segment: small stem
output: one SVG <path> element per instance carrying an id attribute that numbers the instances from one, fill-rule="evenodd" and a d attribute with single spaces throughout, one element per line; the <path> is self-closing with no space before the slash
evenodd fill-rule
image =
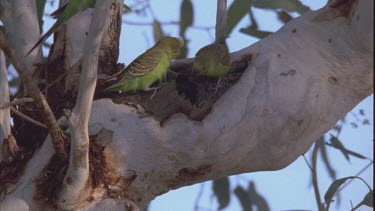
<path id="1" fill-rule="evenodd" d="M 25 65 L 20 61 L 18 59 L 15 51 L 11 45 L 2 31 L 0 29 L 0 47 L 18 72 L 21 79 L 23 83 L 25 88 L 30 96 L 33 98 L 36 109 L 41 112 L 40 115 L 43 121 L 47 126 L 49 130 L 52 140 L 54 147 L 56 153 L 61 154 L 66 156 L 64 145 L 64 141 L 61 130 L 52 111 L 42 93 L 41 93 L 32 76 L 32 71 L 27 69 Z"/>
<path id="2" fill-rule="evenodd" d="M 122 23 L 124 24 L 138 26 L 150 26 L 154 23 L 150 22 L 138 22 L 123 20 Z M 193 25 L 189 27 L 191 28 L 203 30 L 210 30 L 216 27 L 212 26 L 195 26 Z M 159 21 L 161 25 L 179 25 L 180 23 L 175 21 L 167 22 L 161 22 Z"/>
<path id="3" fill-rule="evenodd" d="M 320 139 L 315 143 L 312 156 L 312 182 L 313 184 L 316 201 L 318 208 L 319 211 L 324 211 L 324 206 L 321 201 L 321 198 L 318 184 L 317 171 L 317 158 L 319 146 L 323 143 Z"/>
<path id="4" fill-rule="evenodd" d="M 39 127 L 41 127 L 47 129 L 49 128 L 45 125 L 27 116 L 16 109 L 12 106 L 11 105 L 10 109 L 13 113 L 17 115 L 23 119 Z"/>
<path id="5" fill-rule="evenodd" d="M 201 183 L 199 191 L 195 201 L 195 205 L 194 207 L 196 208 L 193 208 L 197 211 L 199 210 L 199 202 L 203 192 L 204 186 L 205 183 L 203 183 L 205 182 Z"/>
<path id="6" fill-rule="evenodd" d="M 313 169 L 309 163 L 305 155 L 303 155 L 303 157 L 308 167 L 311 171 L 312 173 L 313 171 Z"/>
<path id="7" fill-rule="evenodd" d="M 225 40 L 227 31 L 226 33 L 227 11 L 227 0 L 218 0 L 217 3 L 217 11 L 216 22 L 215 41 L 218 42 Z"/>
<path id="8" fill-rule="evenodd" d="M 11 102 L 7 103 L 3 105 L 0 105 L 0 109 L 8 108 L 9 106 L 13 106 L 29 102 L 33 102 L 33 99 L 31 98 L 23 98 L 19 99 L 16 99 Z"/>
<path id="9" fill-rule="evenodd" d="M 369 163 L 363 168 L 355 175 L 357 177 L 367 169 L 371 166 L 373 165 L 373 161 L 372 159 L 370 163 Z M 339 193 L 341 191 L 353 181 L 353 179 L 350 180 L 342 185 L 336 192 L 337 193 Z M 364 181 L 368 187 L 370 186 Z"/>

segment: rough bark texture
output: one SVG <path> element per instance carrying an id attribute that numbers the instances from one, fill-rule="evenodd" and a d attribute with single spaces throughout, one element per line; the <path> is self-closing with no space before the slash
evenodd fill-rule
<path id="1" fill-rule="evenodd" d="M 99 172 L 92 171 L 92 178 L 97 186 L 92 185 L 92 196 L 87 203 L 86 210 L 119 209 L 130 209 L 134 204 L 141 209 L 157 196 L 176 188 L 224 176 L 248 172 L 271 170 L 277 170 L 285 167 L 307 151 L 314 142 L 358 103 L 373 92 L 372 82 L 373 70 L 373 1 L 369 0 L 349 1 L 313 12 L 309 12 L 289 22 L 275 34 L 271 35 L 255 44 L 232 54 L 232 60 L 238 60 L 244 56 L 252 55 L 252 59 L 239 80 L 213 104 L 211 111 L 199 121 L 192 120 L 185 114 L 174 114 L 162 123 L 133 104 L 115 104 L 109 99 L 101 99 L 94 102 L 89 123 L 89 131 L 91 135 L 112 137 L 89 140 L 98 147 L 90 150 L 103 159 L 97 161 L 95 168 L 110 169 L 98 177 Z M 2 201 L 0 209 L 37 210 L 43 206 L 43 202 L 32 199 L 35 192 L 34 179 L 40 174 L 52 155 L 52 146 L 49 138 L 27 165 L 23 175 L 14 189 Z"/>

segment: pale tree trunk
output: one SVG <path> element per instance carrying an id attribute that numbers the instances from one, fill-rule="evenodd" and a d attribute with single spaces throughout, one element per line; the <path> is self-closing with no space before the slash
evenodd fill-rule
<path id="1" fill-rule="evenodd" d="M 145 113 L 141 107 L 130 103 L 116 104 L 109 99 L 101 99 L 93 102 L 89 124 L 90 144 L 90 176 L 86 184 L 89 193 L 82 191 L 82 185 L 73 191 L 80 200 L 64 207 L 70 209 L 79 208 L 86 210 L 120 210 L 143 209 L 152 199 L 170 190 L 224 176 L 250 172 L 281 169 L 287 166 L 307 151 L 317 139 L 335 125 L 335 123 L 362 100 L 373 92 L 373 0 L 359 0 L 357 1 L 341 1 L 316 11 L 307 13 L 289 22 L 277 32 L 250 46 L 231 54 L 233 62 L 250 57 L 246 69 L 239 80 L 214 103 L 209 113 L 199 120 L 193 120 L 184 114 L 177 113 L 160 123 L 159 119 Z M 0 210 L 26 210 L 53 209 L 53 205 L 34 199 L 39 187 L 36 183 L 43 181 L 40 177 L 54 152 L 51 140 L 48 137 L 42 146 L 29 161 L 17 183 L 8 186 L 2 199 Z M 173 65 L 187 66 L 192 61 L 191 60 L 177 61 Z M 67 174 L 78 174 L 73 170 L 69 169 Z"/>

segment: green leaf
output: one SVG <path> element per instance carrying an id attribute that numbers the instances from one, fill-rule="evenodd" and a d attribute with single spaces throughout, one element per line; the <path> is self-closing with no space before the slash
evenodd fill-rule
<path id="1" fill-rule="evenodd" d="M 350 124 L 353 128 L 357 128 L 358 126 L 356 123 L 352 122 Z"/>
<path id="2" fill-rule="evenodd" d="M 301 3 L 299 0 L 281 0 L 283 1 L 277 0 L 254 0 L 253 5 L 255 7 L 265 9 L 274 9 L 272 10 L 278 9 L 282 9 L 287 11 L 288 12 L 297 12 L 300 14 L 302 14 L 310 10 L 310 8 Z"/>
<path id="3" fill-rule="evenodd" d="M 331 142 L 330 146 L 334 146 L 333 147 L 340 150 L 348 161 L 350 157 L 348 156 L 353 156 L 362 159 L 366 159 L 368 158 L 356 152 L 346 149 L 342 143 L 341 143 L 339 139 L 331 134 L 329 135 L 331 135 L 330 142 Z"/>
<path id="4" fill-rule="evenodd" d="M 349 179 L 355 179 L 355 178 L 359 179 L 364 182 L 369 189 L 370 192 L 372 191 L 370 187 L 362 178 L 355 176 L 348 176 L 350 177 L 346 177 L 339 179 L 335 180 L 330 186 L 324 196 L 325 202 L 327 207 L 326 210 L 328 211 L 329 209 L 330 204 L 335 193 L 343 183 L 344 183 Z M 368 194 L 373 194 L 371 193 L 369 193 L 365 196 L 364 202 L 366 199 L 366 203 L 373 203 L 367 199 L 368 198 L 365 198 L 371 196 L 371 200 L 373 196 Z M 359 205 L 360 206 L 361 202 Z"/>
<path id="5" fill-rule="evenodd" d="M 244 190 L 241 186 L 237 186 L 234 191 L 235 194 L 240 202 L 241 206 L 242 204 L 243 211 L 252 211 L 252 203 L 249 196 L 247 191 Z"/>
<path id="6" fill-rule="evenodd" d="M 257 29 L 258 29 L 258 24 L 251 9 L 250 8 L 249 13 L 251 23 L 250 27 Z"/>
<path id="7" fill-rule="evenodd" d="M 342 128 L 342 124 L 337 124 L 332 128 L 335 132 L 336 130 L 339 134 L 340 133 Z"/>
<path id="8" fill-rule="evenodd" d="M 213 191 L 219 203 L 219 208 L 217 209 L 221 209 L 226 208 L 230 201 L 230 186 L 229 179 L 228 177 L 224 177 L 222 178 L 221 178 L 213 180 Z"/>
<path id="9" fill-rule="evenodd" d="M 248 190 L 249 198 L 250 196 L 250 201 L 252 201 L 258 209 L 257 210 L 265 211 L 269 211 L 270 209 L 268 204 L 264 197 L 262 196 L 257 192 L 255 187 L 255 183 L 251 181 L 249 184 Z"/>
<path id="10" fill-rule="evenodd" d="M 335 180 L 330 186 L 324 196 L 325 201 L 327 208 L 326 210 L 328 211 L 329 209 L 330 204 L 335 193 L 338 189 L 346 180 L 355 178 L 357 177 L 351 176 L 349 177 L 347 177 Z"/>
<path id="11" fill-rule="evenodd" d="M 281 22 L 286 23 L 293 19 L 293 17 L 289 14 L 283 10 L 281 11 L 276 11 L 277 14 L 280 21 L 283 21 Z"/>
<path id="12" fill-rule="evenodd" d="M 370 193 L 367 193 L 363 200 L 363 204 L 370 207 L 373 207 L 373 190 L 372 190 L 370 191 L 368 192 Z"/>
<path id="13" fill-rule="evenodd" d="M 330 133 L 331 139 L 330 137 L 331 146 L 332 146 L 337 149 L 341 151 L 344 156 L 348 161 L 350 160 L 348 151 L 346 149 L 339 139 L 331 134 Z"/>
<path id="14" fill-rule="evenodd" d="M 285 211 L 310 211 L 312 210 L 299 209 L 293 209 L 289 210 L 282 210 Z"/>
<path id="15" fill-rule="evenodd" d="M 132 10 L 128 5 L 124 4 L 123 5 L 124 9 L 123 11 L 124 15 L 125 13 L 129 13 L 133 11 Z"/>
<path id="16" fill-rule="evenodd" d="M 327 152 L 326 145 L 324 144 L 320 144 L 319 149 L 321 153 L 322 158 L 324 165 L 325 165 L 331 179 L 334 180 L 336 179 L 336 172 L 333 168 L 329 160 Z M 322 142 L 323 143 L 325 142 L 324 137 L 323 135 L 320 139 Z"/>
<path id="17" fill-rule="evenodd" d="M 273 33 L 268 31 L 264 31 L 251 27 L 252 26 L 245 28 L 241 28 L 240 31 L 242 33 L 247 34 L 254 37 L 261 39 Z"/>
<path id="18" fill-rule="evenodd" d="M 39 24 L 39 28 L 41 33 L 42 32 L 42 28 L 44 21 L 43 22 L 43 17 L 46 1 L 47 0 L 36 0 L 37 13 Z"/>
<path id="19" fill-rule="evenodd" d="M 369 125 L 370 124 L 368 119 L 364 119 L 362 123 L 362 125 Z"/>
<path id="20" fill-rule="evenodd" d="M 163 37 L 164 37 L 164 33 L 161 27 L 161 26 L 160 22 L 156 19 L 155 18 L 152 25 L 153 27 L 153 35 L 154 41 L 155 43 Z"/>
<path id="21" fill-rule="evenodd" d="M 228 36 L 240 21 L 250 10 L 252 4 L 252 0 L 234 0 L 234 1 L 230 6 L 228 10 L 227 17 L 227 34 Z"/>
<path id="22" fill-rule="evenodd" d="M 373 190 L 371 190 L 365 195 L 364 199 L 353 208 L 352 207 L 352 211 L 356 210 L 357 209 L 363 205 L 370 206 L 368 207 L 373 207 Z"/>
<path id="23" fill-rule="evenodd" d="M 362 159 L 366 159 L 368 158 L 356 152 L 350 150 L 346 150 L 349 155 Z"/>
<path id="24" fill-rule="evenodd" d="M 194 16 L 193 5 L 191 1 L 192 0 L 183 0 L 180 10 L 180 28 L 179 35 L 184 38 L 185 38 L 185 31 L 186 31 L 188 27 L 192 26 L 194 20 Z"/>

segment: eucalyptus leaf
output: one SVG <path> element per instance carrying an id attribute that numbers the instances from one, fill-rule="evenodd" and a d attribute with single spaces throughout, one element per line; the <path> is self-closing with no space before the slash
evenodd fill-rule
<path id="1" fill-rule="evenodd" d="M 241 20 L 250 10 L 252 4 L 252 0 L 234 0 L 232 4 L 229 7 L 227 15 L 227 35 L 229 35 L 232 31 L 238 24 Z"/>
<path id="2" fill-rule="evenodd" d="M 219 203 L 219 208 L 217 209 L 221 209 L 226 208 L 230 201 L 230 184 L 229 179 L 228 177 L 224 177 L 222 178 L 221 178 L 213 180 L 213 192 L 217 199 Z"/>
<path id="3" fill-rule="evenodd" d="M 270 211 L 270 209 L 268 203 L 265 198 L 256 191 L 255 183 L 251 181 L 249 184 L 248 190 L 249 198 L 250 196 L 250 201 L 254 203 L 254 204 L 257 208 L 257 210 L 266 211 Z"/>
<path id="4" fill-rule="evenodd" d="M 310 10 L 310 8 L 301 3 L 299 0 L 254 0 L 253 2 L 253 6 L 258 8 L 265 9 L 271 9 L 273 10 L 278 9 L 282 9 L 288 12 L 296 12 L 300 14 L 302 14 Z"/>
<path id="5" fill-rule="evenodd" d="M 243 211 L 252 211 L 252 203 L 249 196 L 248 192 L 241 187 L 242 186 L 237 186 L 234 191 L 234 192 L 238 199 L 243 209 Z"/>
<path id="6" fill-rule="evenodd" d="M 154 41 L 155 43 L 163 37 L 164 37 L 164 33 L 161 26 L 160 22 L 156 19 L 155 18 L 152 25 L 153 29 L 153 35 Z"/>
<path id="7" fill-rule="evenodd" d="M 264 31 L 251 27 L 252 26 L 245 28 L 241 28 L 240 31 L 242 33 L 247 34 L 254 37 L 261 39 L 273 33 L 268 31 Z"/>
<path id="8" fill-rule="evenodd" d="M 188 27 L 192 26 L 194 20 L 194 16 L 193 5 L 191 1 L 192 0 L 183 0 L 180 10 L 180 27 L 179 34 L 181 37 L 185 37 L 185 31 L 186 31 Z"/>
<path id="9" fill-rule="evenodd" d="M 44 11 L 46 3 L 46 0 L 36 0 L 36 6 L 38 19 L 40 32 L 42 32 L 43 24 L 44 23 L 43 18 Z"/>

